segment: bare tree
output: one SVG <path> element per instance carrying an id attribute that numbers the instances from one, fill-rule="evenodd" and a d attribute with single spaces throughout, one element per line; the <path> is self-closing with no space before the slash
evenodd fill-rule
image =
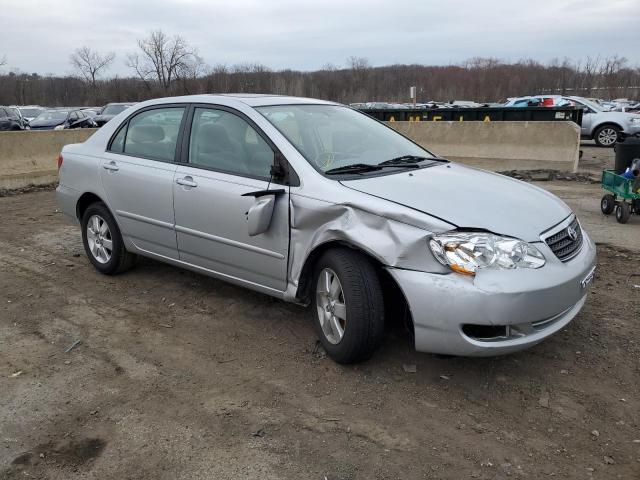
<path id="1" fill-rule="evenodd" d="M 617 55 L 587 58 L 579 62 L 559 59 L 545 64 L 525 57 L 512 63 L 494 59 L 476 58 L 460 64 L 440 65 L 395 65 L 371 67 L 367 61 L 356 57 L 342 66 L 326 65 L 319 71 L 271 70 L 264 65 L 248 63 L 236 66 L 218 65 L 204 70 L 204 65 L 192 49 L 188 49 L 192 54 L 180 63 L 180 68 L 174 67 L 169 93 L 234 92 L 269 92 L 287 95 L 308 96 L 342 102 L 406 102 L 409 85 L 417 86 L 419 101 L 462 99 L 483 102 L 502 100 L 507 97 L 531 94 L 562 93 L 602 97 L 640 97 L 640 67 Z M 75 77 L 46 75 L 21 72 L 14 68 L 8 73 L 6 67 L 0 67 L 0 104 L 40 104 L 70 105 L 87 104 L 91 101 L 89 88 L 81 88 L 88 83 L 79 75 Z M 135 73 L 127 77 L 108 77 L 104 73 L 97 78 L 96 83 L 102 99 L 109 101 L 141 101 L 163 93 L 152 63 L 138 50 L 135 66 Z"/>
<path id="2" fill-rule="evenodd" d="M 0 67 L 5 66 L 7 62 L 7 59 L 5 55 L 1 56 L 0 57 Z"/>
<path id="3" fill-rule="evenodd" d="M 150 82 L 156 82 L 163 93 L 167 93 L 175 82 L 182 78 L 201 74 L 204 63 L 198 55 L 196 50 L 189 46 L 184 38 L 178 35 L 171 37 L 160 30 L 155 30 L 146 38 L 137 41 L 140 52 L 128 55 L 126 64 L 135 71 L 149 89 L 151 88 Z"/>
<path id="4" fill-rule="evenodd" d="M 76 49 L 74 53 L 70 55 L 70 62 L 72 65 L 90 86 L 94 99 L 97 95 L 98 87 L 98 80 L 102 72 L 108 68 L 115 59 L 115 54 L 112 52 L 102 55 L 86 46 Z"/>

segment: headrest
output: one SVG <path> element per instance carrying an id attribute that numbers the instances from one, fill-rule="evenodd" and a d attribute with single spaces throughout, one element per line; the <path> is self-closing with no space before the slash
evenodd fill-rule
<path id="1" fill-rule="evenodd" d="M 200 126 L 197 133 L 198 136 L 197 141 L 198 145 L 202 151 L 208 151 L 206 152 L 228 150 L 232 148 L 231 142 L 226 130 L 221 126 L 216 124 L 208 123 Z"/>
<path id="2" fill-rule="evenodd" d="M 155 125 L 135 125 L 127 133 L 127 138 L 136 143 L 161 142 L 165 137 L 165 133 L 162 127 Z"/>

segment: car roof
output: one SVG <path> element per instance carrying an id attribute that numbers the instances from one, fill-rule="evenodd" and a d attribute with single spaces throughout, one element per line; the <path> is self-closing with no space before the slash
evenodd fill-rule
<path id="1" fill-rule="evenodd" d="M 340 105 L 337 103 L 323 100 L 308 98 L 265 94 L 229 93 L 223 94 L 203 94 L 183 96 L 158 98 L 136 104 L 137 107 L 143 108 L 147 106 L 154 105 L 174 103 L 198 103 L 228 106 L 232 107 L 244 105 L 254 107 L 277 105 L 293 105 L 297 104 L 318 105 Z"/>
<path id="2" fill-rule="evenodd" d="M 270 94 L 258 94 L 236 93 L 230 93 L 226 94 L 211 94 L 205 95 L 212 99 L 221 98 L 230 98 L 235 99 L 249 106 L 254 107 L 274 105 L 309 104 L 316 104 L 337 105 L 336 103 L 317 99 L 310 98 L 289 96 Z"/>

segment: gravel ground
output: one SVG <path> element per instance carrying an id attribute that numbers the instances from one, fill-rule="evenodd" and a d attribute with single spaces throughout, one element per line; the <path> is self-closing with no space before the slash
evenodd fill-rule
<path id="1" fill-rule="evenodd" d="M 542 186 L 562 194 L 578 212 L 590 233 L 601 242 L 597 275 L 585 308 L 571 325 L 544 343 L 520 354 L 488 359 L 443 358 L 414 352 L 408 335 L 391 328 L 379 353 L 368 363 L 346 367 L 331 362 L 317 346 L 308 310 L 150 260 L 142 260 L 134 270 L 115 278 L 98 275 L 90 266 L 81 247 L 79 228 L 65 222 L 56 210 L 53 191 L 0 197 L 0 479 L 81 479 L 428 479 L 576 478 L 640 479 L 640 343 L 638 332 L 640 313 L 640 246 L 624 238 L 640 237 L 638 223 L 623 226 L 635 234 L 620 238 L 615 220 L 598 215 L 597 185 L 543 181 Z"/>

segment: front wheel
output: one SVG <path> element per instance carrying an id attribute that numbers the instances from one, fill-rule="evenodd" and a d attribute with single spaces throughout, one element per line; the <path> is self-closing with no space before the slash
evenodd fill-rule
<path id="1" fill-rule="evenodd" d="M 136 259 L 136 255 L 126 251 L 118 225 L 108 209 L 103 203 L 94 203 L 87 208 L 82 217 L 82 238 L 85 251 L 92 265 L 100 272 L 107 275 L 114 275 L 125 271 L 132 267 Z"/>
<path id="2" fill-rule="evenodd" d="M 608 215 L 612 213 L 615 207 L 615 199 L 613 195 L 609 194 L 606 194 L 602 197 L 601 202 L 601 210 L 603 214 Z"/>
<path id="3" fill-rule="evenodd" d="M 629 221 L 630 215 L 630 209 L 627 203 L 623 201 L 618 204 L 616 208 L 616 219 L 620 224 L 625 224 Z"/>
<path id="4" fill-rule="evenodd" d="M 600 147 L 613 147 L 617 141 L 619 133 L 621 131 L 619 127 L 612 125 L 605 125 L 600 127 L 595 131 L 594 138 L 596 144 Z"/>
<path id="5" fill-rule="evenodd" d="M 384 304 L 380 281 L 373 265 L 367 258 L 357 252 L 346 249 L 331 249 L 324 253 L 316 265 L 314 275 L 315 296 L 313 312 L 316 326 L 320 340 L 328 355 L 336 362 L 345 364 L 358 362 L 368 359 L 380 344 L 384 329 Z"/>

